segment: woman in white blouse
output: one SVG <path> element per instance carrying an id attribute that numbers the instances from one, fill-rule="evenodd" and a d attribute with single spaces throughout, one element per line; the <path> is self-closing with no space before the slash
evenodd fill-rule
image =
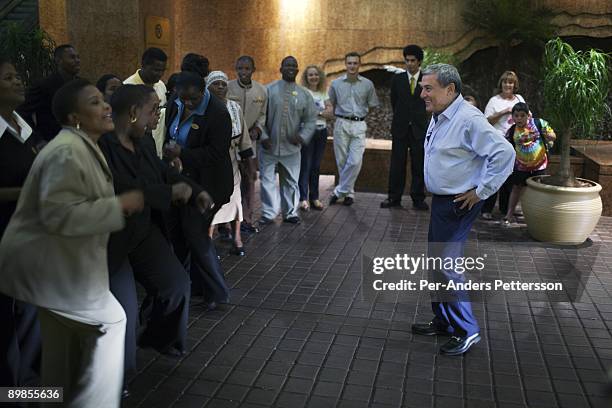
<path id="1" fill-rule="evenodd" d="M 299 208 L 302 210 L 307 210 L 311 208 L 315 210 L 322 210 L 323 206 L 319 198 L 319 180 L 320 166 L 327 140 L 327 128 L 326 119 L 333 119 L 333 111 L 326 88 L 325 80 L 326 76 L 322 70 L 315 65 L 309 65 L 305 70 L 302 77 L 302 84 L 309 92 L 313 97 L 317 112 L 316 129 L 314 134 L 309 144 L 303 146 L 301 150 L 301 164 L 299 180 L 300 202 Z"/>
<path id="2" fill-rule="evenodd" d="M 492 97 L 487 104 L 484 113 L 491 125 L 500 132 L 500 136 L 504 136 L 509 128 L 514 124 L 511 113 L 513 107 L 516 103 L 525 102 L 524 98 L 517 93 L 519 89 L 519 80 L 517 74 L 512 71 L 505 71 L 500 77 L 498 83 L 498 89 L 499 93 Z M 495 193 L 486 200 L 481 210 L 481 215 L 483 219 L 492 220 L 492 212 L 494 208 L 498 193 Z M 506 214 L 510 189 L 504 183 L 499 191 L 499 207 L 501 214 Z"/>

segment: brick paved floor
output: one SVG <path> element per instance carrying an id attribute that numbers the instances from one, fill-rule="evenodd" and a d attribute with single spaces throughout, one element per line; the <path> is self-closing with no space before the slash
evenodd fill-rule
<path id="1" fill-rule="evenodd" d="M 553 247 L 511 255 L 509 242 L 530 241 L 523 228 L 504 230 L 492 222 L 477 221 L 470 240 L 485 243 L 496 256 L 499 276 L 557 278 L 567 276 L 555 268 L 561 259 L 571 257 L 590 272 L 577 279 L 579 289 L 570 301 L 556 302 L 521 292 L 491 302 L 474 302 L 474 310 L 482 328 L 483 340 L 462 357 L 446 357 L 436 353 L 444 339 L 415 336 L 410 331 L 410 324 L 431 318 L 430 304 L 419 296 L 396 303 L 363 300 L 360 293 L 361 277 L 360 249 L 365 242 L 413 243 L 426 241 L 428 214 L 407 209 L 385 210 L 378 208 L 383 195 L 358 193 L 353 207 L 339 205 L 303 215 L 302 225 L 272 224 L 247 242 L 247 257 L 223 256 L 223 264 L 232 292 L 232 303 L 208 313 L 194 300 L 191 307 L 188 355 L 177 361 L 147 350 L 138 350 L 139 371 L 130 381 L 132 396 L 124 402 L 127 407 L 402 407 L 568 407 L 612 407 L 605 391 L 606 371 L 612 364 L 612 218 L 602 218 L 592 237 L 594 245 L 573 252 Z"/>

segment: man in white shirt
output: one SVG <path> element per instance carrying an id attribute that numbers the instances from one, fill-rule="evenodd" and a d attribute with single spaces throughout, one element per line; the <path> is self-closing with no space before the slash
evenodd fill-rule
<path id="1" fill-rule="evenodd" d="M 141 63 L 141 68 L 131 76 L 124 80 L 124 84 L 143 84 L 153 87 L 160 101 L 160 116 L 157 127 L 151 132 L 154 139 L 158 156 L 162 158 L 162 149 L 165 137 L 165 107 L 167 102 L 166 93 L 166 87 L 164 83 L 161 79 L 167 67 L 167 56 L 164 51 L 158 48 L 152 47 L 143 52 Z"/>

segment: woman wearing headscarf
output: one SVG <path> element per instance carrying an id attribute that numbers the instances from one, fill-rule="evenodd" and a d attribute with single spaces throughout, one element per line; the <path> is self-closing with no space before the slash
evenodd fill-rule
<path id="1" fill-rule="evenodd" d="M 85 80 L 77 79 L 66 84 L 58 90 L 53 99 L 53 114 L 64 128 L 36 157 L 21 192 L 16 210 L 0 243 L 0 292 L 37 306 L 42 336 L 42 385 L 63 387 L 64 407 L 87 407 L 92 406 L 119 407 L 123 373 L 125 312 L 110 291 L 107 261 L 107 245 L 109 234 L 124 227 L 124 216 L 140 211 L 144 205 L 141 191 L 129 191 L 115 197 L 110 169 L 97 145 L 98 138 L 114 128 L 110 108 L 97 88 Z"/>
<path id="2" fill-rule="evenodd" d="M 196 182 L 211 195 L 215 205 L 212 211 L 203 216 L 189 206 L 183 206 L 178 209 L 179 216 L 173 226 L 172 233 L 174 249 L 181 260 L 185 263 L 191 253 L 190 271 L 192 280 L 192 295 L 202 293 L 209 309 L 214 309 L 218 303 L 226 303 L 229 299 L 229 293 L 215 248 L 208 234 L 208 230 L 215 213 L 223 205 L 229 201 L 233 191 L 234 183 L 232 164 L 229 153 L 232 131 L 232 124 L 230 116 L 224 103 L 206 89 L 204 80 L 200 75 L 189 72 L 182 72 L 177 83 L 177 99 L 167 107 L 166 118 L 168 141 L 164 147 L 164 155 L 167 160 L 173 161 L 179 158 L 183 169 L 183 174 Z"/>
<path id="3" fill-rule="evenodd" d="M 22 117 L 14 110 L 25 101 L 24 86 L 13 64 L 7 60 L 0 59 L 0 238 L 1 238 L 15 210 L 20 191 L 39 149 L 38 143 L 41 141 Z M 36 314 L 36 307 L 0 293 L 0 318 L 4 322 L 0 334 L 0 386 L 11 387 L 31 385 L 36 382 L 40 369 L 40 328 Z"/>
<path id="4" fill-rule="evenodd" d="M 226 74 L 221 71 L 213 71 L 207 76 L 206 80 L 207 88 L 225 104 L 232 120 L 232 137 L 229 151 L 232 163 L 234 178 L 234 188 L 229 202 L 222 206 L 213 219 L 209 234 L 212 238 L 213 229 L 215 225 L 233 222 L 233 246 L 231 253 L 243 257 L 245 253 L 241 238 L 241 223 L 243 219 L 241 191 L 240 187 L 241 183 L 241 177 L 238 164 L 239 160 L 245 160 L 251 167 L 252 172 L 256 171 L 252 145 L 247 126 L 241 110 L 240 106 L 237 102 L 227 99 L 227 90 L 228 78 Z"/>

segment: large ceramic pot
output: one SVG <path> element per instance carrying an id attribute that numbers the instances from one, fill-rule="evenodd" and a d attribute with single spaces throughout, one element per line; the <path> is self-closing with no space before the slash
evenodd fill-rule
<path id="1" fill-rule="evenodd" d="M 562 187 L 543 184 L 538 180 L 550 176 L 537 176 L 527 179 L 527 187 L 521 199 L 521 204 L 530 235 L 536 240 L 563 245 L 577 245 L 583 243 L 592 232 L 597 224 L 602 212 L 602 203 L 599 193 L 602 188 L 598 183 L 581 178 L 577 179 L 590 185 L 585 187 Z"/>

